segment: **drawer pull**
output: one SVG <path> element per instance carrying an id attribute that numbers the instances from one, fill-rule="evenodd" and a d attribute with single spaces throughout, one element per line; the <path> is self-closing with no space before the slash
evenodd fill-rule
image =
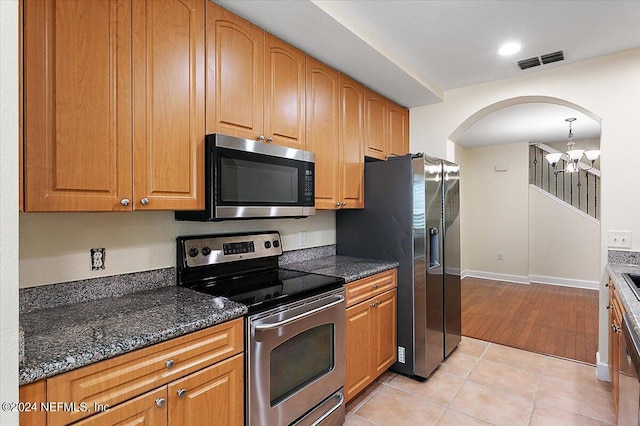
<path id="1" fill-rule="evenodd" d="M 373 284 L 372 287 L 373 289 L 377 289 L 378 288 L 378 284 Z"/>
<path id="2" fill-rule="evenodd" d="M 170 359 L 165 361 L 165 366 L 167 369 L 171 369 L 174 365 L 175 363 L 173 359 Z"/>
<path id="3" fill-rule="evenodd" d="M 184 398 L 186 394 L 186 389 L 182 388 L 177 390 L 177 394 L 179 398 Z"/>
<path id="4" fill-rule="evenodd" d="M 613 325 L 612 323 L 611 328 L 614 333 L 620 333 L 621 330 L 620 327 L 619 327 L 614 324 Z"/>
<path id="5" fill-rule="evenodd" d="M 165 403 L 166 402 L 164 398 L 157 398 L 155 401 L 155 405 L 158 407 L 163 407 Z"/>

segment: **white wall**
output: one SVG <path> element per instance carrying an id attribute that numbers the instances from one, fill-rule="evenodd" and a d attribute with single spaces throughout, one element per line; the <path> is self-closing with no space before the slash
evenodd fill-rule
<path id="1" fill-rule="evenodd" d="M 20 213 L 20 287 L 26 287 L 175 266 L 176 262 L 176 247 L 175 238 L 180 235 L 200 234 L 260 230 L 279 230 L 282 236 L 282 246 L 285 251 L 331 244 L 335 244 L 335 211 L 318 211 L 316 215 L 301 219 L 292 219 L 233 221 L 210 223 L 175 221 L 172 212 L 94 213 Z M 105 270 L 90 271 L 90 248 L 106 248 Z M 299 231 L 304 231 L 306 243 L 300 246 Z"/>
<path id="2" fill-rule="evenodd" d="M 600 276 L 600 223 L 594 219 L 541 190 L 532 185 L 529 190 L 529 256 L 529 270 L 531 281 L 537 282 L 569 285 L 587 288 L 597 288 Z"/>
<path id="3" fill-rule="evenodd" d="M 18 1 L 0 1 L 0 170 L 0 343 L 0 402 L 18 402 L 18 257 L 17 253 L 18 235 L 18 81 Z M 18 413 L 0 410 L 0 424 L 5 425 L 18 424 Z"/>
<path id="4" fill-rule="evenodd" d="M 414 108 L 411 111 L 411 150 L 431 152 L 437 155 L 446 155 L 448 137 L 468 118 L 485 107 L 514 98 L 534 96 L 557 98 L 582 107 L 601 119 L 602 130 L 601 137 L 602 204 L 601 221 L 600 274 L 604 272 L 606 260 L 606 236 L 608 230 L 632 230 L 632 250 L 640 251 L 640 200 L 631 184 L 640 181 L 640 167 L 620 167 L 616 165 L 636 161 L 640 153 L 637 136 L 638 103 L 640 99 L 640 48 L 538 72 L 526 72 L 519 77 L 466 87 L 445 92 L 443 103 Z M 607 330 L 605 309 L 607 296 L 606 292 L 600 291 L 600 319 L 599 347 L 601 360 L 608 363 Z"/>
<path id="5" fill-rule="evenodd" d="M 461 167 L 461 199 L 464 248 L 462 270 L 465 275 L 480 277 L 489 277 L 517 282 L 528 282 L 529 269 L 528 260 L 528 142 L 464 149 L 464 154 L 459 158 Z M 507 166 L 509 170 L 498 172 L 494 170 L 497 165 Z M 502 253 L 502 260 L 498 260 L 498 252 Z"/>

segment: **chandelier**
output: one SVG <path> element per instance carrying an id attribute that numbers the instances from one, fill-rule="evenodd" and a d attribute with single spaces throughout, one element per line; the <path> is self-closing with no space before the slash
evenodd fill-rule
<path id="1" fill-rule="evenodd" d="M 564 120 L 569 123 L 569 130 L 567 146 L 567 151 L 564 153 L 559 152 L 546 154 L 545 158 L 553 168 L 554 174 L 563 173 L 561 172 L 572 173 L 577 172 L 580 170 L 589 170 L 592 168 L 595 161 L 600 155 L 600 150 L 594 149 L 589 150 L 579 149 L 575 149 L 575 143 L 573 139 L 572 124 L 577 118 L 568 118 Z M 557 168 L 561 159 L 564 163 L 563 168 Z M 588 162 L 583 162 L 581 161 L 584 156 Z"/>

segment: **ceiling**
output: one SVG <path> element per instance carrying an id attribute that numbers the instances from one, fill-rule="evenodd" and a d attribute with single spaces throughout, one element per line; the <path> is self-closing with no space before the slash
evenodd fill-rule
<path id="1" fill-rule="evenodd" d="M 366 0 L 214 0 L 219 4 L 400 104 L 409 108 L 443 101 L 443 92 L 452 89 L 522 75 L 612 53 L 640 47 L 640 1 L 593 0 L 545 1 Z M 564 51 L 565 60 L 521 71 L 516 63 L 520 60 L 558 51 Z M 480 121 L 506 119 L 481 130 L 470 146 L 496 144 L 489 141 L 479 142 L 480 134 L 490 128 L 505 129 L 517 120 L 508 114 L 494 113 Z M 567 111 L 556 105 L 549 105 L 549 112 L 542 115 L 551 119 L 549 129 L 566 126 Z M 502 57 L 497 54 L 500 45 L 508 41 L 516 41 L 522 44 L 522 50 L 514 56 Z M 565 138 L 567 131 L 565 127 L 561 135 L 540 137 Z M 575 124 L 593 119 L 586 116 Z M 539 119 L 536 128 L 546 125 Z M 509 107 L 515 114 L 523 111 Z M 466 135 L 459 142 L 465 146 Z"/>

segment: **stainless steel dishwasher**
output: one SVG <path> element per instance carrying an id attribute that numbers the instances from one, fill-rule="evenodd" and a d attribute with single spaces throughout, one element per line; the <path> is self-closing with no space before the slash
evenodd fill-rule
<path id="1" fill-rule="evenodd" d="M 619 397 L 618 425 L 631 426 L 636 425 L 640 425 L 640 418 L 639 414 L 640 406 L 640 383 L 638 373 L 640 370 L 640 343 L 634 332 L 631 330 L 629 314 L 624 314 L 622 322 L 622 335 L 623 339 L 620 351 Z"/>

